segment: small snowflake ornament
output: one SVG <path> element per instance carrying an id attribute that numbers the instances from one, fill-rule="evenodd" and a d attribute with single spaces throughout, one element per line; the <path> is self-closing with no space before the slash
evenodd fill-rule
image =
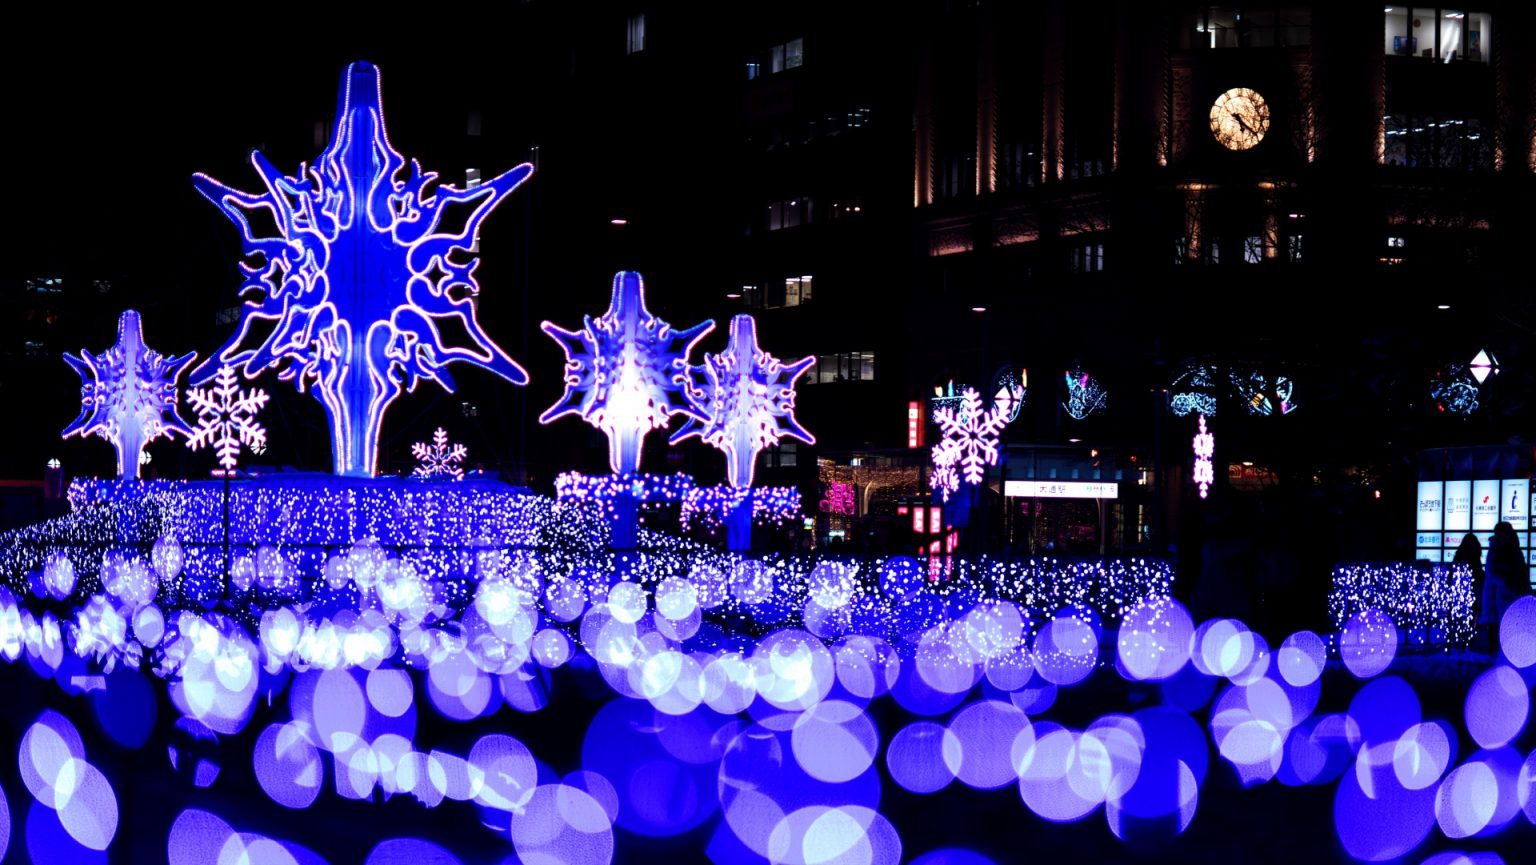
<path id="1" fill-rule="evenodd" d="M 1208 431 L 1205 417 L 1202 413 L 1198 419 L 1198 432 L 1193 441 L 1195 460 L 1193 479 L 1198 487 L 1200 498 L 1207 499 L 1209 487 L 1215 482 L 1213 462 L 1214 448 L 1214 435 Z"/>
<path id="2" fill-rule="evenodd" d="M 211 388 L 193 388 L 188 391 L 188 402 L 198 413 L 197 428 L 187 442 L 188 448 L 195 451 L 205 446 L 212 446 L 217 453 L 220 466 L 227 472 L 236 468 L 240 446 L 245 445 L 258 453 L 265 449 L 266 431 L 254 418 L 269 398 L 263 389 L 242 390 L 239 386 L 234 366 L 224 366 L 218 372 Z"/>
<path id="3" fill-rule="evenodd" d="M 431 444 L 419 442 L 413 444 L 412 453 L 419 463 L 413 473 L 415 477 L 428 478 L 441 475 L 450 477 L 454 480 L 462 480 L 464 472 L 461 463 L 467 456 L 467 448 L 459 443 L 450 445 L 445 428 L 436 428 Z"/>
<path id="4" fill-rule="evenodd" d="M 943 407 L 935 411 L 934 417 L 941 430 L 943 439 L 934 449 L 935 468 L 941 471 L 946 463 L 953 466 L 966 484 L 981 484 L 986 466 L 997 464 L 999 456 L 998 446 L 1000 433 L 1007 423 L 1006 407 L 995 405 L 983 410 L 981 396 L 974 388 L 965 388 L 959 407 Z"/>

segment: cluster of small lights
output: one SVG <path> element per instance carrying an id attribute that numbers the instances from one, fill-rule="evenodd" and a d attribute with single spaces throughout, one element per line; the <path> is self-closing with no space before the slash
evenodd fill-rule
<path id="1" fill-rule="evenodd" d="M 1431 381 L 1430 394 L 1438 411 L 1461 415 L 1468 415 L 1476 411 L 1480 406 L 1480 384 L 1466 365 L 1457 363 L 1451 365 L 1435 374 Z"/>
<path id="2" fill-rule="evenodd" d="M 1097 411 L 1104 409 L 1107 403 L 1107 392 L 1097 380 L 1079 367 L 1066 371 L 1064 376 L 1067 398 L 1062 402 L 1063 407 L 1072 418 L 1082 420 Z"/>
<path id="3" fill-rule="evenodd" d="M 1170 411 L 1176 416 L 1184 417 L 1193 414 L 1201 414 L 1207 416 L 1215 416 L 1217 405 L 1216 397 L 1211 394 L 1192 392 L 1175 393 L 1169 402 Z"/>
<path id="4" fill-rule="evenodd" d="M 1374 609 L 1384 611 L 1404 633 L 1405 640 L 1412 644 L 1466 647 L 1475 633 L 1474 608 L 1478 586 L 1474 584 L 1469 566 L 1460 564 L 1363 563 L 1341 565 L 1335 568 L 1328 600 L 1330 619 L 1340 628 L 1360 611 Z"/>
<path id="5" fill-rule="evenodd" d="M 816 862 L 855 840 L 876 862 L 901 861 L 901 832 L 878 809 L 884 782 L 924 796 L 958 783 L 977 790 L 1016 788 L 1025 808 L 1049 822 L 1075 822 L 1102 812 L 1109 832 L 1128 840 L 1184 832 L 1196 814 L 1211 749 L 1231 765 L 1240 784 L 1339 785 L 1335 829 L 1350 856 L 1379 861 L 1417 846 L 1437 826 L 1448 839 L 1505 827 L 1512 815 L 1474 805 L 1521 770 L 1497 752 L 1523 730 L 1529 702 L 1517 668 L 1536 665 L 1536 598 L 1515 604 L 1502 626 L 1508 664 L 1489 671 L 1466 693 L 1467 728 L 1479 750 L 1459 764 L 1439 722 L 1420 722 L 1411 686 L 1386 672 L 1416 606 L 1431 602 L 1407 573 L 1358 567 L 1338 577 L 1351 587 L 1335 650 L 1361 685 L 1346 711 L 1317 715 L 1330 640 L 1303 630 L 1274 648 L 1236 619 L 1195 622 L 1171 596 L 1173 570 L 1160 561 L 957 560 L 942 583 L 913 558 L 741 557 L 647 529 L 634 555 L 600 549 L 601 522 L 563 521 L 549 502 L 485 487 L 477 504 L 474 481 L 444 487 L 359 481 L 340 496 L 359 512 L 321 530 L 355 530 L 439 504 L 443 523 L 411 526 L 385 543 L 363 537 L 305 558 L 303 543 L 237 548 L 237 564 L 217 597 L 196 600 L 179 581 L 217 534 L 215 483 L 106 485 L 76 491 L 77 513 L 3 538 L 9 574 L 23 546 L 38 548 L 25 580 L 0 594 L 0 651 L 79 693 L 85 685 L 57 674 L 75 657 L 104 672 L 119 664 L 161 675 L 183 720 L 223 736 L 250 725 L 257 704 L 284 700 L 289 712 L 265 722 L 249 755 L 262 793 L 286 808 L 307 808 L 332 789 L 344 801 L 407 795 L 429 808 L 472 803 L 524 859 L 597 865 L 613 860 L 622 830 L 665 838 L 712 825 L 765 857 L 791 837 Z M 587 726 L 580 769 L 551 776 L 528 745 L 499 731 L 446 746 L 428 740 L 414 720 L 425 709 L 466 724 L 504 707 L 535 712 L 556 699 L 549 671 L 572 665 L 618 693 Z M 1095 677 L 1117 676 L 1161 689 L 1161 705 L 1106 713 L 1071 727 L 1051 716 L 1059 691 Z M 169 861 L 197 862 L 209 844 L 268 852 L 289 843 L 235 829 L 207 812 L 188 808 L 169 831 Z M 237 486 L 236 513 L 280 533 L 316 515 L 287 513 L 303 495 Z M 80 805 L 53 797 L 73 843 L 104 849 L 113 840 L 100 792 Z M 516 508 L 500 525 L 523 524 L 521 545 L 500 534 L 459 545 L 458 573 L 415 554 Z M 66 722 L 45 713 L 23 758 L 45 767 L 52 749 L 92 778 Z M 94 564 L 75 546 L 48 542 L 91 523 L 116 536 Z M 405 838 L 381 840 L 378 855 L 425 857 L 442 848 Z M 1384 783 L 1430 798 L 1428 817 L 1379 793 Z M 886 733 L 874 701 L 894 701 L 906 714 Z M 67 779 L 51 767 L 32 791 L 41 801 Z M 1441 576 L 1471 603 L 1466 569 L 1440 569 Z M 207 786 L 220 768 L 199 762 L 190 783 Z M 672 785 L 645 784 L 661 760 L 676 779 Z M 172 744 L 171 759 L 197 762 L 196 749 Z M 1378 797 L 1359 796 L 1358 773 L 1376 785 Z M 139 553 L 122 540 L 160 534 Z"/>
<path id="6" fill-rule="evenodd" d="M 613 516 L 616 503 L 620 498 L 630 498 L 637 502 L 654 503 L 681 503 L 695 487 L 693 476 L 682 473 L 665 475 L 647 474 L 588 475 L 576 472 L 565 472 L 556 477 L 555 484 L 557 499 L 560 503 L 592 507 L 605 516 Z"/>
<path id="7" fill-rule="evenodd" d="M 1250 415 L 1261 416 L 1288 415 L 1297 408 L 1293 399 L 1294 381 L 1286 376 L 1274 376 L 1272 384 L 1269 376 L 1257 371 L 1245 373 L 1232 372 L 1228 377 L 1236 393 Z"/>
<path id="8" fill-rule="evenodd" d="M 709 487 L 699 487 L 689 490 L 684 497 L 680 520 L 685 529 L 695 526 L 713 527 L 722 523 L 726 516 L 749 499 L 753 523 L 780 527 L 800 521 L 802 514 L 801 492 L 795 487 L 755 487 L 748 489 L 738 489 L 724 485 Z"/>
<path id="9" fill-rule="evenodd" d="M 1171 383 L 1172 396 L 1169 403 L 1170 411 L 1176 416 L 1184 417 L 1193 414 L 1202 414 L 1208 417 L 1215 417 L 1217 409 L 1217 398 L 1215 392 L 1217 373 L 1213 367 L 1199 364 L 1188 364 Z"/>

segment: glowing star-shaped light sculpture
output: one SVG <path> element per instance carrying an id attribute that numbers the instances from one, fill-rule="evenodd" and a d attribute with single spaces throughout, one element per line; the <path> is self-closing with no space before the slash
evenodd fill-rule
<path id="1" fill-rule="evenodd" d="M 1193 480 L 1198 487 L 1200 499 L 1207 498 L 1209 489 L 1215 480 L 1213 464 L 1214 444 L 1214 435 L 1208 431 L 1205 417 L 1202 413 L 1198 419 L 1198 432 L 1193 439 L 1193 447 L 1195 458 Z"/>
<path id="2" fill-rule="evenodd" d="M 727 349 L 717 355 L 705 355 L 702 380 L 694 378 L 708 417 L 704 422 L 694 418 L 670 438 L 673 444 L 694 435 L 726 454 L 728 483 L 737 490 L 752 487 L 757 454 L 786 436 L 814 445 L 816 439 L 800 425 L 794 416 L 795 385 L 799 377 L 816 362 L 814 356 L 786 364 L 757 346 L 754 318 L 747 314 L 733 317 Z"/>
<path id="3" fill-rule="evenodd" d="M 526 163 L 468 190 L 435 183 L 437 176 L 397 153 L 386 135 L 377 67 L 359 61 L 344 71 L 332 141 L 314 165 L 302 165 L 295 176 L 283 176 L 258 152 L 250 158 L 266 189 L 259 194 L 241 192 L 199 173 L 193 184 L 240 228 L 245 253 L 255 264 L 242 264 L 244 304 L 239 329 L 220 351 L 191 374 L 195 384 L 210 380 L 224 364 L 240 364 L 248 376 L 272 366 L 301 390 L 311 387 L 326 409 L 331 430 L 334 469 L 338 474 L 373 476 L 383 415 L 392 401 L 424 380 L 455 388 L 445 366 L 455 361 L 480 366 L 520 386 L 528 381 L 525 371 L 493 342 L 476 320 L 473 299 L 478 293 L 471 250 L 481 221 L 534 171 Z M 276 235 L 259 235 L 251 216 L 261 211 L 276 224 Z M 438 331 L 439 323 L 451 323 L 464 345 L 450 345 Z M 450 209 L 465 216 L 457 231 L 440 225 Z"/>
<path id="4" fill-rule="evenodd" d="M 258 454 L 265 450 L 266 431 L 254 418 L 269 397 L 262 389 L 243 390 L 239 385 L 234 366 L 224 366 L 217 372 L 214 385 L 207 389 L 193 388 L 188 391 L 188 402 L 198 414 L 197 428 L 187 441 L 188 448 L 195 451 L 204 446 L 212 446 L 217 453 L 219 463 L 226 475 L 237 466 L 239 450 L 242 443 Z"/>
<path id="5" fill-rule="evenodd" d="M 119 320 L 117 343 L 98 356 L 82 350 L 79 357 L 66 354 L 63 359 L 82 377 L 82 408 L 79 417 L 63 431 L 63 437 L 96 435 L 111 442 L 116 450 L 118 477 L 137 479 L 147 443 L 159 437 L 179 433 L 190 436 L 192 431 L 177 413 L 177 378 L 196 357 L 195 353 L 169 358 L 145 346 L 138 312 L 127 309 Z"/>
<path id="6" fill-rule="evenodd" d="M 609 463 L 614 474 L 627 475 L 638 471 L 643 439 L 651 430 L 665 427 L 673 414 L 681 414 L 699 422 L 707 417 L 695 394 L 690 394 L 688 357 L 697 342 L 714 329 L 713 320 L 679 331 L 646 310 L 642 275 L 627 271 L 615 275 L 610 309 L 597 319 L 587 316 L 582 330 L 570 331 L 545 321 L 541 328 L 559 343 L 566 355 L 565 394 L 538 419 L 545 424 L 574 413 L 606 434 L 609 444 Z"/>
<path id="7" fill-rule="evenodd" d="M 464 472 L 461 463 L 467 456 L 467 448 L 461 444 L 450 444 L 445 429 L 440 427 L 435 430 L 432 443 L 417 442 L 412 445 L 412 453 L 419 463 L 413 472 L 414 476 L 421 478 L 444 476 L 457 480 L 462 480 Z"/>
<path id="8" fill-rule="evenodd" d="M 999 435 L 1008 422 L 1006 406 L 995 404 L 983 411 L 980 394 L 973 388 L 966 388 L 963 393 L 961 405 L 957 407 L 946 406 L 936 410 L 934 418 L 942 433 L 942 440 L 934 449 L 935 474 L 939 475 L 947 470 L 957 471 L 959 479 L 973 486 L 982 482 L 986 466 L 997 464 L 999 456 Z M 951 482 L 945 477 L 946 488 Z"/>

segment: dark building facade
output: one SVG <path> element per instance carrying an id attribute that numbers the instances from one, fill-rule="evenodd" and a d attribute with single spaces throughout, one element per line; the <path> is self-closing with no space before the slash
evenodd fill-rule
<path id="1" fill-rule="evenodd" d="M 339 69 L 361 56 L 382 67 L 392 141 L 448 182 L 468 183 L 532 160 L 538 173 L 486 223 L 480 243 L 481 323 L 533 376 L 523 389 L 470 369 L 453 396 L 427 387 L 400 400 L 386 420 L 383 466 L 408 467 L 410 445 L 443 424 L 489 470 L 545 490 L 559 469 L 602 470 L 602 439 L 572 419 L 541 429 L 535 418 L 558 397 L 560 354 L 537 323 L 572 325 L 604 308 L 615 270 L 642 271 L 651 309 L 672 323 L 718 322 L 702 349 L 719 351 L 730 315 L 754 313 L 763 347 L 782 358 L 818 357 L 799 390 L 800 415 L 819 441 L 764 454 L 760 479 L 800 486 L 817 525 L 795 540 L 930 549 L 930 544 L 1086 551 L 1185 547 L 1229 512 L 1252 515 L 1278 508 L 1341 522 L 1330 548 L 1390 555 L 1386 527 L 1412 498 L 1413 455 L 1419 448 L 1524 441 L 1530 421 L 1532 307 L 1524 264 L 1536 139 L 1536 55 L 1519 39 L 1531 14 L 1517 3 L 1462 9 L 1348 5 L 1014 4 L 979 1 L 902 6 L 787 3 L 713 23 L 685 4 L 520 4 L 499 48 L 442 58 L 411 42 L 360 35 L 281 66 L 223 64 L 212 46 L 154 58 L 120 48 L 16 59 L 31 69 L 78 62 L 125 70 L 93 95 L 126 126 L 136 111 L 181 135 L 125 137 L 120 162 L 146 171 L 175 261 L 149 256 L 135 231 L 72 234 L 56 227 L 82 200 L 39 224 L 42 238 L 5 265 L 6 337 L 1 385 L 38 406 L 38 420 L 5 458 L 6 477 L 35 479 L 55 454 L 69 473 L 104 472 L 111 457 L 102 444 L 53 439 L 73 415 L 74 379 L 57 354 L 107 344 L 122 306 L 143 309 L 149 343 L 173 353 L 214 348 L 234 325 L 236 237 L 186 180 L 199 170 L 236 184 L 253 181 L 244 153 L 254 145 L 288 171 L 324 146 Z M 1027 399 L 1002 435 L 1005 456 L 976 499 L 915 531 L 914 508 L 926 508 L 933 397 L 971 384 L 992 400 L 1006 374 L 1028 383 Z M 323 469 L 322 415 L 312 399 L 271 381 L 272 464 Z M 98 160 L 88 125 L 61 95 L 15 97 L 11 113 L 85 142 L 57 159 Z M 694 442 L 670 449 L 653 433 L 645 468 L 721 479 L 719 454 Z M 1048 502 L 1005 496 L 1008 481 L 1117 483 L 1113 499 Z M 1202 410 L 1216 436 L 1216 485 L 1204 503 L 1193 493 L 1191 439 Z M 166 474 L 202 470 L 174 444 L 151 448 Z M 35 182 L 62 201 L 90 178 L 43 173 Z M 1484 350 L 1500 370 L 1468 388 L 1469 362 Z M 152 111 L 114 91 L 158 84 Z M 45 158 L 39 144 L 11 140 L 13 163 Z"/>

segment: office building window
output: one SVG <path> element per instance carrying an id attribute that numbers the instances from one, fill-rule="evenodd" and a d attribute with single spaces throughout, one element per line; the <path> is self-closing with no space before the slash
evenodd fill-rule
<path id="1" fill-rule="evenodd" d="M 1385 140 L 1384 163 L 1389 166 L 1462 170 L 1466 171 L 1491 170 L 1493 166 L 1493 140 L 1479 119 L 1420 117 L 1398 114 L 1385 117 Z"/>
<path id="2" fill-rule="evenodd" d="M 862 352 L 854 351 L 818 356 L 817 364 L 801 379 L 802 383 L 831 383 L 851 381 L 872 381 L 875 377 L 875 356 L 873 352 Z"/>
<path id="3" fill-rule="evenodd" d="M 799 67 L 803 64 L 803 38 L 797 38 L 784 43 L 772 46 L 769 52 L 770 56 L 770 72 L 775 73 Z"/>
<path id="4" fill-rule="evenodd" d="M 1489 14 L 1431 7 L 1385 6 L 1384 49 L 1388 56 L 1410 57 L 1447 63 L 1460 60 L 1488 64 L 1491 53 L 1491 18 Z"/>
<path id="5" fill-rule="evenodd" d="M 761 75 L 761 63 L 756 59 L 751 57 L 746 64 L 747 80 L 755 80 Z"/>
<path id="6" fill-rule="evenodd" d="M 812 298 L 813 277 L 809 275 L 785 278 L 781 281 L 770 281 L 765 290 L 756 285 L 743 285 L 742 296 L 745 304 L 752 308 L 776 308 L 797 306 L 809 302 Z"/>
<path id="7" fill-rule="evenodd" d="M 798 442 L 783 440 L 775 447 L 763 451 L 759 457 L 764 468 L 791 468 L 796 466 L 798 462 Z"/>
<path id="8" fill-rule="evenodd" d="M 46 277 L 42 278 L 30 278 L 26 280 L 26 291 L 43 294 L 52 294 L 61 293 L 63 280 L 59 277 Z"/>
<path id="9" fill-rule="evenodd" d="M 1287 249 L 1288 261 L 1293 264 L 1300 263 L 1303 261 L 1304 246 L 1304 236 L 1300 234 L 1289 236 Z"/>
<path id="10" fill-rule="evenodd" d="M 646 17 L 644 13 L 639 13 L 628 17 L 627 36 L 627 54 L 639 53 L 645 49 L 646 31 Z"/>
<path id="11" fill-rule="evenodd" d="M 1213 49 L 1287 47 L 1310 45 L 1310 10 L 1305 8 L 1265 6 L 1204 6 L 1186 14 L 1180 37 L 1180 46 L 1187 49 Z"/>
<path id="12" fill-rule="evenodd" d="M 1070 270 L 1075 273 L 1085 273 L 1100 272 L 1104 270 L 1105 258 L 1105 248 L 1102 242 L 1079 244 L 1072 249 L 1070 256 Z"/>
<path id="13" fill-rule="evenodd" d="M 1264 244 L 1262 236 L 1248 236 L 1244 242 L 1244 263 L 1249 264 L 1256 264 L 1261 263 L 1264 257 Z"/>
<path id="14" fill-rule="evenodd" d="M 812 221 L 812 202 L 810 198 L 798 198 L 769 204 L 767 210 L 767 230 L 772 231 L 808 224 Z"/>

